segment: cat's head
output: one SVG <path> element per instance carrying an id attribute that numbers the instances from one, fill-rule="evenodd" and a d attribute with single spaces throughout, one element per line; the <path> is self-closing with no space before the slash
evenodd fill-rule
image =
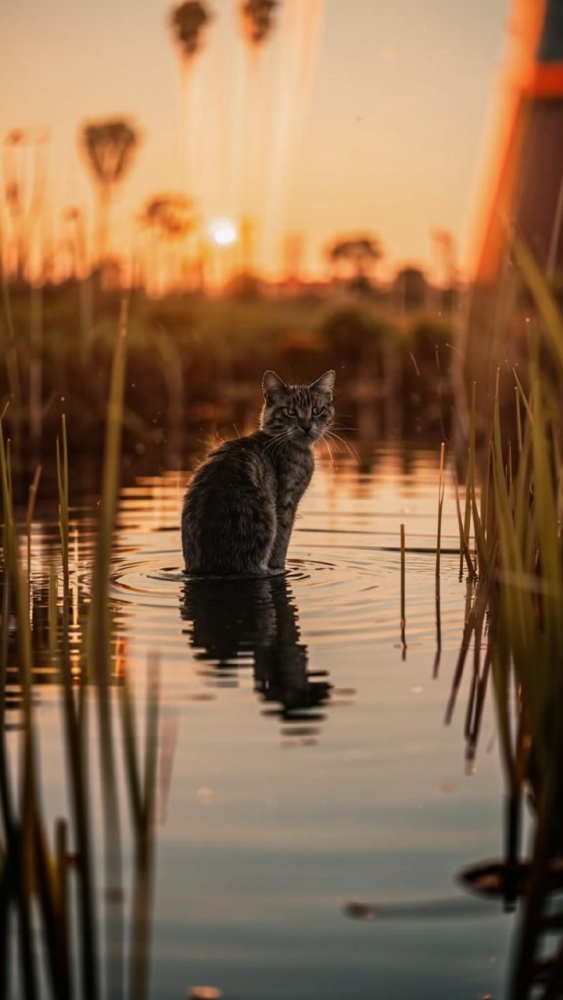
<path id="1" fill-rule="evenodd" d="M 263 377 L 262 384 L 264 395 L 264 404 L 261 416 L 261 427 L 266 433 L 309 444 L 321 438 L 330 425 L 334 417 L 332 398 L 335 379 L 335 371 L 328 371 L 311 384 L 292 386 L 286 384 L 272 371 L 267 371 Z"/>

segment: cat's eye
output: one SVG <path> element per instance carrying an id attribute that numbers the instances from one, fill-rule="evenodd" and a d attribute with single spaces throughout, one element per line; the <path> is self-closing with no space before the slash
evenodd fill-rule
<path id="1" fill-rule="evenodd" d="M 312 415 L 317 416 L 321 414 L 323 410 L 323 407 L 320 407 L 316 406 L 312 408 Z"/>
<path id="2" fill-rule="evenodd" d="M 285 414 L 290 417 L 295 416 L 295 412 L 296 413 L 295 409 L 290 407 L 286 407 L 284 410 Z"/>

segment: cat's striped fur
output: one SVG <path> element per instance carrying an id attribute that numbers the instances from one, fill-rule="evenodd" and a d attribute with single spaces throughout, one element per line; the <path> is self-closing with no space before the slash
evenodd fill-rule
<path id="1" fill-rule="evenodd" d="M 259 430 L 250 435 L 227 442 L 214 451 L 197 471 L 185 495 L 182 516 L 182 544 L 186 570 L 196 575 L 267 575 L 283 571 L 291 532 L 298 504 L 311 479 L 314 467 L 312 445 L 323 436 L 334 416 L 332 397 L 335 373 L 330 370 L 312 384 L 304 386 L 288 386 L 273 372 L 267 371 L 263 378 L 264 403 Z"/>

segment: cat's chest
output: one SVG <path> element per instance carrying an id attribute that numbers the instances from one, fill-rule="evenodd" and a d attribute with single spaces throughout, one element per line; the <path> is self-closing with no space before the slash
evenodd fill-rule
<path id="1" fill-rule="evenodd" d="M 299 499 L 309 484 L 313 473 L 314 461 L 311 451 L 301 451 L 285 456 L 278 465 L 277 477 L 278 495 Z"/>

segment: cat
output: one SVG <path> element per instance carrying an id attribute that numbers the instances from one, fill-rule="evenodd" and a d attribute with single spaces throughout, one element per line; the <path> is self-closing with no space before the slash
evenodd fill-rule
<path id="1" fill-rule="evenodd" d="M 262 381 L 264 400 L 259 429 L 250 435 L 226 442 L 213 452 L 197 471 L 185 495 L 182 514 L 182 545 L 186 571 L 195 575 L 220 575 L 266 576 L 283 573 L 291 533 L 298 504 L 309 484 L 314 470 L 313 443 L 323 437 L 334 417 L 332 399 L 336 372 L 328 371 L 310 385 L 287 386 L 273 371 L 266 371 Z"/>

